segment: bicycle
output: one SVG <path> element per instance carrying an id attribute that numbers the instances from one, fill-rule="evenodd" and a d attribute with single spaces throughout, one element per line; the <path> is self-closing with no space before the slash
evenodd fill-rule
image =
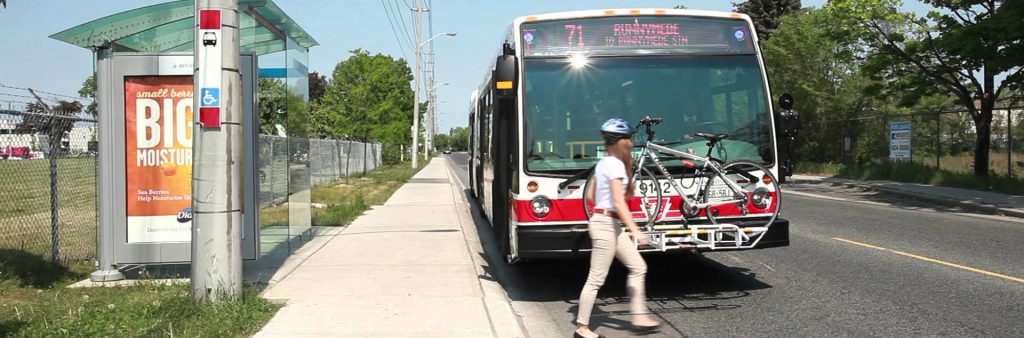
<path id="1" fill-rule="evenodd" d="M 634 161 L 632 181 L 636 187 L 635 194 L 640 199 L 640 209 L 646 216 L 644 228 L 648 232 L 653 232 L 655 223 L 664 215 L 663 185 L 649 168 L 655 169 L 669 183 L 664 192 L 672 188 L 682 201 L 680 208 L 684 228 L 690 228 L 689 234 L 697 234 L 703 229 L 713 250 L 722 233 L 730 233 L 735 241 L 734 247 L 753 247 L 760 238 L 747 246 L 740 244 L 751 237 L 766 232 L 768 227 L 776 220 L 781 209 L 781 194 L 777 180 L 768 168 L 757 162 L 746 160 L 731 161 L 727 163 L 712 157 L 716 145 L 727 138 L 728 134 L 695 133 L 708 141 L 708 152 L 704 157 L 653 143 L 655 133 L 652 126 L 662 123 L 662 118 L 644 117 L 637 126 L 637 130 L 642 126 L 647 137 Z M 681 182 L 688 175 L 680 175 L 678 180 L 666 169 L 661 158 L 662 153 L 683 161 L 684 166 L 695 170 L 691 176 L 694 180 L 688 188 L 698 183 L 697 194 L 686 195 Z M 560 183 L 559 187 L 563 189 L 570 183 L 583 177 L 587 178 L 583 188 L 583 204 L 588 220 L 592 213 L 592 203 L 585 192 L 590 188 L 594 166 Z M 726 213 L 747 216 L 753 211 L 759 211 L 762 216 L 754 220 L 744 220 L 743 228 L 733 224 L 722 223 L 720 209 L 728 209 Z M 711 225 L 690 224 L 703 215 Z M 664 232 L 660 236 L 664 243 Z"/>

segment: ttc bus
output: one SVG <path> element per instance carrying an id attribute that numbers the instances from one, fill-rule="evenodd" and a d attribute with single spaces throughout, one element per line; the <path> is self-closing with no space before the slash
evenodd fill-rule
<path id="1" fill-rule="evenodd" d="M 495 62 L 491 63 L 481 86 L 471 96 L 469 119 L 469 173 L 471 190 L 491 224 L 502 252 L 510 264 L 524 258 L 587 255 L 590 249 L 583 193 L 586 177 L 575 179 L 605 155 L 599 128 L 605 120 L 616 116 L 634 123 L 649 115 L 663 118 L 656 143 L 698 154 L 707 153 L 707 142 L 694 135 L 699 132 L 730 135 L 720 143 L 712 157 L 720 161 L 747 160 L 760 162 L 778 178 L 777 124 L 781 119 L 774 115 L 763 60 L 750 18 L 743 14 L 689 10 L 635 9 L 563 12 L 516 18 L 507 30 Z M 661 202 L 666 212 L 638 223 L 652 225 L 654 230 L 686 229 L 709 220 L 705 217 L 683 218 L 679 212 L 680 196 L 664 180 L 678 180 L 686 195 L 693 195 L 697 189 L 695 170 L 679 161 L 665 163 L 671 177 L 658 176 L 654 187 L 666 186 Z M 745 238 L 749 245 L 732 250 L 788 246 L 788 221 L 779 217 L 763 232 Z M 721 233 L 701 238 L 695 229 L 690 235 L 669 236 L 663 250 L 711 250 L 717 247 L 700 243 L 731 240 Z M 741 227 L 756 223 L 756 215 L 716 215 Z M 628 203 L 635 212 L 644 206 L 635 198 Z"/>

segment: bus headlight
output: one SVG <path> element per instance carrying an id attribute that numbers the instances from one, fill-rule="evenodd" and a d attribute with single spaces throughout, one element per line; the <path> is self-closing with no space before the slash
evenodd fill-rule
<path id="1" fill-rule="evenodd" d="M 543 217 L 547 215 L 551 210 L 551 203 L 550 199 L 544 196 L 536 196 L 531 201 L 531 208 L 533 213 L 538 217 Z"/>
<path id="2" fill-rule="evenodd" d="M 770 193 L 768 189 L 763 187 L 759 187 L 753 191 L 752 196 L 752 202 L 757 208 L 762 209 L 767 209 L 771 202 L 771 197 Z"/>

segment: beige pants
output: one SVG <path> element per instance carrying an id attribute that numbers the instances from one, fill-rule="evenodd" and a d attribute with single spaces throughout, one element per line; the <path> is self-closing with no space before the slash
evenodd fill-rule
<path id="1" fill-rule="evenodd" d="M 617 220 L 602 214 L 595 214 L 591 217 L 588 227 L 588 231 L 592 241 L 592 248 L 589 275 L 580 295 L 578 316 L 576 322 L 582 325 L 589 325 L 590 317 L 598 291 L 605 281 L 613 259 L 616 258 L 630 270 L 627 279 L 627 289 L 630 299 L 631 314 L 643 314 L 648 312 L 645 302 L 645 277 L 647 269 L 647 265 L 637 250 L 631 238 L 621 230 L 622 223 Z"/>

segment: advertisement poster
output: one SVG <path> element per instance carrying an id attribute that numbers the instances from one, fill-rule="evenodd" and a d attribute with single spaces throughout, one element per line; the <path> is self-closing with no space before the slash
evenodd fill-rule
<path id="1" fill-rule="evenodd" d="M 893 162 L 897 162 L 910 161 L 912 156 L 911 147 L 911 138 L 912 134 L 911 129 L 911 122 L 892 122 L 890 125 L 890 160 Z"/>
<path id="2" fill-rule="evenodd" d="M 192 124 L 193 116 L 193 81 L 191 76 L 140 76 L 125 78 L 125 88 L 127 239 L 127 243 L 147 243 L 188 242 L 191 237 Z"/>

